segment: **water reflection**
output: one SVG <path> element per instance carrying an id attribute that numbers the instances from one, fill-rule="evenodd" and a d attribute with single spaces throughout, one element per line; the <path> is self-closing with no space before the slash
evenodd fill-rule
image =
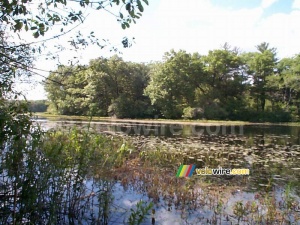
<path id="1" fill-rule="evenodd" d="M 119 172 L 114 182 L 106 189 L 97 184 L 97 179 L 91 178 L 86 180 L 87 189 L 96 194 L 88 202 L 94 201 L 97 207 L 90 206 L 93 210 L 87 212 L 95 217 L 94 221 L 105 221 L 109 224 L 122 223 L 128 214 L 129 207 L 133 206 L 141 199 L 154 202 L 156 211 L 155 217 L 159 224 L 248 224 L 285 224 L 298 221 L 299 212 L 300 178 L 300 146 L 299 139 L 300 127 L 294 126 L 254 125 L 220 126 L 214 125 L 206 126 L 194 124 L 190 125 L 165 124 L 126 122 L 116 122 L 104 121 L 91 123 L 82 121 L 59 121 L 53 122 L 43 121 L 42 126 L 48 129 L 59 126 L 67 129 L 75 125 L 83 128 L 96 130 L 101 133 L 129 137 L 139 154 L 147 154 L 154 149 L 158 149 L 160 155 L 173 166 L 173 170 L 159 172 L 158 168 L 147 171 L 140 171 L 140 167 L 131 168 L 130 172 L 124 168 Z M 214 168 L 250 168 L 250 176 L 198 176 L 194 174 L 192 178 L 188 180 L 175 178 L 175 167 L 180 165 L 173 165 L 172 157 L 179 159 L 181 164 L 195 164 L 197 168 L 209 167 Z M 100 190 L 110 190 L 114 197 L 105 204 L 99 197 L 106 194 Z M 286 195 L 288 184 L 294 187 L 294 191 Z M 200 182 L 211 184 L 205 187 L 196 185 Z M 106 211 L 108 206 L 111 213 L 109 217 Z"/>
<path id="2" fill-rule="evenodd" d="M 35 121 L 41 124 L 46 129 L 57 127 L 71 127 L 75 125 L 78 126 L 88 127 L 101 131 L 123 133 L 127 135 L 161 136 L 166 137 L 192 137 L 190 136 L 197 137 L 204 135 L 215 135 L 219 136 L 226 135 L 231 135 L 251 137 L 261 136 L 262 140 L 271 136 L 278 138 L 283 138 L 290 139 L 292 144 L 300 144 L 299 140 L 300 134 L 300 128 L 299 126 L 255 124 L 237 125 L 225 125 L 207 124 L 209 125 L 188 124 L 164 123 L 148 122 L 150 123 L 136 122 L 128 122 L 104 120 L 102 121 L 93 121 L 93 122 L 78 120 L 55 120 L 39 119 Z"/>
<path id="3" fill-rule="evenodd" d="M 272 125 L 234 125 L 230 126 L 220 125 L 221 126 L 213 125 L 206 126 L 194 124 L 185 125 L 181 124 L 143 123 L 132 122 L 100 121 L 96 122 L 80 121 L 44 121 L 40 124 L 47 129 L 58 126 L 66 128 L 74 126 L 79 126 L 95 130 L 101 133 L 116 135 L 128 135 L 132 137 L 136 148 L 139 150 L 162 148 L 175 154 L 180 154 L 186 164 L 195 164 L 199 167 L 209 166 L 212 167 L 222 166 L 227 168 L 242 167 L 250 168 L 255 179 L 269 177 L 275 175 L 281 177 L 283 182 L 291 182 L 298 185 L 300 176 L 298 170 L 300 159 L 300 127 L 294 126 Z"/>

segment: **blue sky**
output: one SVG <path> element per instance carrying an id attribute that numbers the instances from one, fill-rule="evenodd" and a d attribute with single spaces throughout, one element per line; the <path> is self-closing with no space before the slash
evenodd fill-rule
<path id="1" fill-rule="evenodd" d="M 237 9 L 248 8 L 254 8 L 259 7 L 262 3 L 263 1 L 261 0 L 213 0 L 211 1 L 213 5 L 218 5 L 218 6 L 230 9 L 239 10 Z M 278 11 L 279 12 L 282 10 L 286 12 L 290 12 L 292 9 L 293 0 L 280 0 L 276 1 L 264 1 L 266 2 L 271 2 L 268 4 L 271 4 L 268 10 L 275 10 L 274 12 Z"/>
<path id="2" fill-rule="evenodd" d="M 233 46 L 237 46 L 243 51 L 255 51 L 255 46 L 263 42 L 269 42 L 271 47 L 276 47 L 278 51 L 278 58 L 290 57 L 296 54 L 300 53 L 300 16 L 300 0 L 185 0 L 183 5 L 183 0 L 149 0 L 150 5 L 145 7 L 145 11 L 141 19 L 129 29 L 123 30 L 113 16 L 101 11 L 95 12 L 90 11 L 85 23 L 79 27 L 82 33 L 87 33 L 93 30 L 100 39 L 107 38 L 114 44 L 119 45 L 123 36 L 135 37 L 136 43 L 129 49 L 124 49 L 122 57 L 126 60 L 130 61 L 145 62 L 161 60 L 164 53 L 172 49 L 178 50 L 183 49 L 189 52 L 198 52 L 201 54 L 207 54 L 209 50 L 218 49 L 226 42 Z M 101 50 L 94 47 L 90 47 L 84 51 L 75 53 L 66 50 L 61 56 L 61 62 L 66 62 L 71 57 L 75 55 L 79 57 L 81 64 L 86 64 L 91 59 L 101 56 L 109 57 L 113 54 L 107 49 Z M 38 99 L 45 98 L 45 93 L 41 85 L 34 81 L 32 85 L 23 85 L 23 88 L 27 88 L 27 97 L 30 99 Z M 44 61 L 40 59 L 36 64 L 36 67 L 50 70 L 55 68 L 55 62 Z M 48 44 L 50 46 L 66 41 L 66 37 Z M 41 78 L 36 77 L 35 81 L 40 81 Z"/>
<path id="3" fill-rule="evenodd" d="M 259 7 L 262 3 L 262 1 L 260 0 L 211 0 L 212 4 L 215 5 L 225 8 L 233 10 L 238 10 L 244 8 L 255 8 Z M 265 17 L 278 13 L 284 13 L 289 14 L 292 10 L 293 2 L 295 1 L 291 0 L 278 0 L 271 4 L 269 7 L 265 8 L 264 12 L 263 13 L 263 17 Z"/>

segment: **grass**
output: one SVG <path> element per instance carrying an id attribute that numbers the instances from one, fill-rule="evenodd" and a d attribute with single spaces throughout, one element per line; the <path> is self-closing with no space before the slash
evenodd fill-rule
<path id="1" fill-rule="evenodd" d="M 2 149 L 1 154 L 0 179 L 1 183 L 0 200 L 0 224 L 20 224 L 26 222 L 33 224 L 69 224 L 86 223 L 91 220 L 101 224 L 108 224 L 110 209 L 113 197 L 112 191 L 113 187 L 116 182 L 113 178 L 113 171 L 124 164 L 126 160 L 130 158 L 129 144 L 125 144 L 124 140 L 119 137 L 109 137 L 97 134 L 91 131 L 83 131 L 75 129 L 64 131 L 57 130 L 52 132 L 48 132 L 38 137 L 34 134 L 18 140 L 11 140 L 10 144 L 6 149 Z M 97 213 L 91 213 L 91 209 L 95 207 L 99 209 Z M 143 212 L 145 214 L 149 209 L 146 207 Z M 91 191 L 89 186 L 97 188 Z M 145 205 L 139 205 L 139 209 Z M 89 185 L 85 183 L 90 180 Z M 91 179 L 97 177 L 101 179 Z"/>

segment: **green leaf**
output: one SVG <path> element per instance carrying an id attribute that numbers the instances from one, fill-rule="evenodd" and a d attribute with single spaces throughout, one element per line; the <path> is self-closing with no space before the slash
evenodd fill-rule
<path id="1" fill-rule="evenodd" d="M 123 19 L 123 15 L 120 11 L 120 18 Z"/>
<path id="2" fill-rule="evenodd" d="M 41 30 L 45 30 L 45 24 L 41 23 L 39 25 L 39 29 Z"/>
<path id="3" fill-rule="evenodd" d="M 16 21 L 16 25 L 15 23 L 14 28 L 16 30 L 21 30 L 23 26 L 23 22 L 19 21 Z"/>
<path id="4" fill-rule="evenodd" d="M 135 13 L 134 10 L 130 10 L 132 11 L 129 11 L 130 16 L 134 18 L 135 17 Z"/>
<path id="5" fill-rule="evenodd" d="M 149 4 L 148 0 L 143 0 L 143 2 L 145 2 L 148 6 Z"/>
<path id="6" fill-rule="evenodd" d="M 8 20 L 7 16 L 4 16 L 3 19 L 3 21 L 8 22 Z"/>
<path id="7" fill-rule="evenodd" d="M 126 10 L 129 11 L 131 10 L 131 5 L 132 4 L 128 3 L 126 5 Z"/>
<path id="8" fill-rule="evenodd" d="M 122 28 L 122 29 L 126 29 L 126 27 L 124 23 L 121 24 Z"/>
<path id="9" fill-rule="evenodd" d="M 113 0 L 113 2 L 115 2 L 118 6 L 120 2 L 119 0 L 118 0 Z"/>
<path id="10" fill-rule="evenodd" d="M 142 12 L 144 11 L 144 9 L 142 5 L 140 0 L 137 0 L 137 3 L 139 11 Z"/>
<path id="11" fill-rule="evenodd" d="M 34 33 L 33 34 L 34 38 L 38 38 L 39 36 L 39 32 L 38 31 Z"/>

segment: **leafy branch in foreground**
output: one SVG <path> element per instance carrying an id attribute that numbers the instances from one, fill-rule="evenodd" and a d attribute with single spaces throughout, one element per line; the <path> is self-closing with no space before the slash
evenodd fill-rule
<path id="1" fill-rule="evenodd" d="M 134 22 L 142 16 L 144 9 L 142 2 L 147 5 L 149 4 L 147 0 L 132 0 L 128 1 L 112 0 L 97 1 L 81 0 L 56 0 L 52 1 L 48 0 L 43 0 L 38 3 L 31 0 L 22 1 L 16 0 L 11 1 L 5 0 L 0 2 L 1 9 L 0 22 L 9 26 L 12 31 L 20 31 L 23 29 L 26 31 L 30 30 L 35 38 L 37 38 L 41 35 L 43 36 L 49 29 L 55 25 L 60 25 L 67 26 L 76 22 L 83 22 L 85 16 L 81 9 L 88 8 L 88 7 L 95 10 L 104 10 L 115 16 L 121 24 L 123 29 L 130 27 L 130 23 Z M 120 6 L 119 15 L 116 15 L 113 11 L 113 6 Z"/>
<path id="2" fill-rule="evenodd" d="M 35 56 L 39 59 L 41 53 L 46 47 L 45 43 L 59 38 L 66 35 L 75 30 L 83 23 L 88 16 L 91 10 L 96 11 L 102 11 L 113 15 L 121 25 L 123 29 L 129 28 L 131 23 L 136 21 L 136 19 L 140 18 L 144 9 L 143 4 L 148 4 L 147 0 L 140 1 L 140 0 L 121 1 L 117 0 L 91 1 L 87 0 L 43 0 L 39 1 L 25 0 L 24 1 L 14 0 L 11 1 L 5 0 L 0 2 L 1 10 L 0 14 L 1 36 L 7 35 L 11 39 L 13 38 L 11 32 L 17 33 L 20 37 L 24 31 L 32 33 L 33 37 L 40 40 L 27 42 L 21 38 L 15 42 L 10 41 L 5 44 L 0 43 L 1 62 L 4 67 L 10 67 L 10 70 L 15 71 L 21 68 L 24 69 L 24 64 L 23 59 L 29 58 L 32 62 Z M 91 44 L 99 46 L 101 49 L 111 45 L 108 40 L 96 36 L 92 30 L 87 36 L 79 31 L 67 43 L 63 43 L 53 46 L 61 51 L 66 49 L 66 44 L 69 44 L 70 48 L 76 51 L 81 48 L 85 48 Z M 122 46 L 126 48 L 131 46 L 131 41 L 125 36 L 121 41 Z M 47 32 L 50 36 L 50 29 L 54 35 L 41 39 Z M 46 58 L 50 59 L 54 59 L 58 57 L 49 52 L 50 56 Z M 24 54 L 16 56 L 16 54 L 22 47 Z M 32 73 L 32 67 L 27 67 L 27 74 Z M 112 46 L 112 51 L 119 51 L 116 47 Z M 41 71 L 41 68 L 34 68 L 34 70 Z M 116 15 L 115 11 L 119 11 Z"/>

